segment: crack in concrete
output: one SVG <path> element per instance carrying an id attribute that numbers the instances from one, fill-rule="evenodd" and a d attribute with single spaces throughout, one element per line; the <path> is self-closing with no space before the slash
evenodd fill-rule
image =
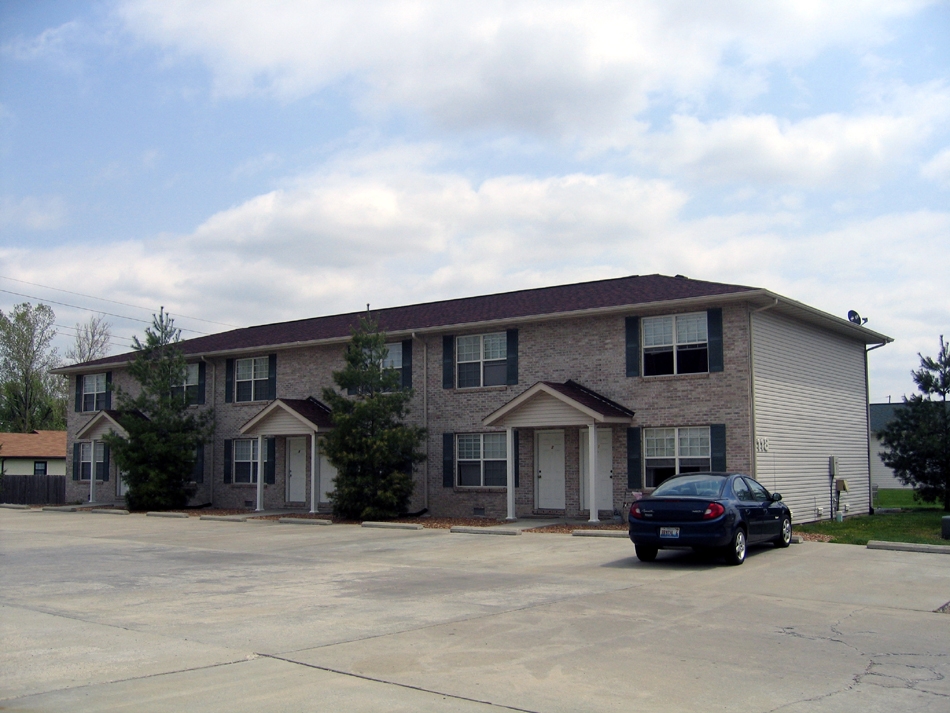
<path id="1" fill-rule="evenodd" d="M 259 656 L 322 671 L 387 685 L 395 686 L 406 689 L 457 700 L 476 703 L 506 710 L 516 711 L 520 713 L 540 713 L 539 711 L 512 706 L 485 700 L 477 699 L 398 682 L 383 679 L 334 668 L 287 659 L 279 656 L 266 654 L 258 654 Z"/>

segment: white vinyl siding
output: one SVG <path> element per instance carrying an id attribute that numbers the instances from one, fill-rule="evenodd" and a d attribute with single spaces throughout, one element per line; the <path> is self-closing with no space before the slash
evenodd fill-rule
<path id="1" fill-rule="evenodd" d="M 870 468 L 872 484 L 877 486 L 881 489 L 912 489 L 912 486 L 903 484 L 894 474 L 893 470 L 886 466 L 881 459 L 881 453 L 883 449 L 883 445 L 879 439 L 872 434 L 871 441 L 872 447 L 871 449 L 872 455 Z"/>
<path id="2" fill-rule="evenodd" d="M 766 310 L 752 315 L 755 462 L 754 477 L 770 490 L 779 492 L 792 511 L 795 523 L 817 520 L 816 507 L 823 508 L 822 519 L 831 518 L 831 481 L 829 475 L 829 456 L 838 457 L 838 477 L 847 479 L 850 490 L 841 497 L 850 507 L 849 514 L 867 512 L 869 489 L 868 437 L 864 344 L 784 317 Z"/>

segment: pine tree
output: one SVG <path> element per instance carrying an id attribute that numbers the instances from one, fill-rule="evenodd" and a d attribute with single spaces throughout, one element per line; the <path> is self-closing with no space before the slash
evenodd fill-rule
<path id="1" fill-rule="evenodd" d="M 926 502 L 942 501 L 945 511 L 950 512 L 950 412 L 946 398 L 950 392 L 950 343 L 945 343 L 942 334 L 937 359 L 920 355 L 921 368 L 911 373 L 921 393 L 904 399 L 903 408 L 897 410 L 894 419 L 880 435 L 886 450 L 882 454 L 882 460 L 902 482 L 913 486 L 917 496 Z"/>
<path id="2" fill-rule="evenodd" d="M 139 385 L 139 394 L 134 396 L 119 387 L 115 388 L 119 414 L 117 420 L 128 435 L 111 434 L 102 439 L 108 444 L 129 487 L 125 498 L 130 510 L 163 510 L 181 508 L 187 503 L 188 493 L 186 488 L 194 468 L 197 447 L 212 434 L 213 413 L 206 409 L 198 410 L 189 408 L 183 387 L 187 364 L 179 347 L 180 331 L 174 327 L 174 321 L 162 310 L 153 319 L 152 327 L 146 329 L 144 344 L 134 337 L 133 346 L 137 353 L 128 371 Z"/>
<path id="3" fill-rule="evenodd" d="M 335 516 L 351 519 L 388 519 L 404 514 L 413 490 L 412 467 L 426 458 L 421 448 L 426 436 L 424 428 L 405 425 L 404 420 L 408 414 L 413 391 L 401 388 L 400 374 L 395 370 L 382 367 L 387 354 L 386 339 L 375 322 L 361 317 L 344 354 L 345 368 L 333 374 L 334 382 L 346 396 L 333 389 L 324 389 L 323 398 L 332 410 L 334 429 L 327 435 L 324 448 L 329 460 L 338 470 L 331 499 Z"/>

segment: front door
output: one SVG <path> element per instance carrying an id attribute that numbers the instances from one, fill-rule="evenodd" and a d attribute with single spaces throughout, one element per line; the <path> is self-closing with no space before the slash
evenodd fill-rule
<path id="1" fill-rule="evenodd" d="M 537 497 L 537 509 L 565 509 L 565 462 L 564 431 L 537 431 L 538 466 Z"/>
<path id="2" fill-rule="evenodd" d="M 598 456 L 597 461 L 596 488 L 597 510 L 613 510 L 613 488 L 612 429 L 599 429 L 597 431 L 597 444 Z M 581 510 L 589 509 L 588 500 L 589 495 L 588 472 L 589 459 L 588 454 L 589 440 L 588 429 L 580 429 L 580 494 Z"/>
<path id="3" fill-rule="evenodd" d="M 286 478 L 287 484 L 287 502 L 304 502 L 306 498 L 306 484 L 307 480 L 306 461 L 307 439 L 303 437 L 287 438 Z"/>

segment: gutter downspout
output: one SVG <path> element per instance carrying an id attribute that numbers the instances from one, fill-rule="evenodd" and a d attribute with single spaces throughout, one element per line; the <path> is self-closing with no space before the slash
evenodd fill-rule
<path id="1" fill-rule="evenodd" d="M 756 446 L 756 440 L 757 436 L 756 427 L 757 427 L 755 409 L 755 381 L 753 323 L 753 315 L 773 308 L 779 304 L 779 300 L 776 296 L 771 304 L 749 311 L 749 386 L 750 404 L 751 430 L 753 439 L 752 446 L 752 463 L 753 477 L 760 479 L 758 471 L 758 454 Z M 773 489 L 775 485 L 774 472 L 773 469 Z"/>

